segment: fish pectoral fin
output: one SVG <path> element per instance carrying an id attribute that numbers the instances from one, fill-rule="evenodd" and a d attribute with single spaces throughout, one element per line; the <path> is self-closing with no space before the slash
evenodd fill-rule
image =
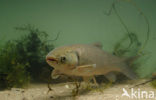
<path id="1" fill-rule="evenodd" d="M 90 71 L 95 68 L 96 68 L 96 64 L 90 64 L 92 65 L 88 65 L 76 66 L 78 67 L 74 70 L 81 72 L 82 71 Z"/>
<path id="2" fill-rule="evenodd" d="M 78 72 L 87 72 L 93 70 L 95 67 L 96 69 L 96 64 L 90 64 L 92 65 L 87 65 L 77 66 L 76 70 L 75 68 L 74 70 Z"/>

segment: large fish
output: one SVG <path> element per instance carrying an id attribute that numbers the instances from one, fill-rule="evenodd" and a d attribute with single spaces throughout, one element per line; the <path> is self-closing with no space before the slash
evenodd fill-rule
<path id="1" fill-rule="evenodd" d="M 84 79 L 88 77 L 92 77 L 96 75 L 105 75 L 107 79 L 114 82 L 116 80 L 116 76 L 114 73 L 114 72 L 118 72 L 122 73 L 131 79 L 136 79 L 136 76 L 128 65 L 127 61 L 129 60 L 127 59 L 118 57 L 106 52 L 102 50 L 102 45 L 98 44 L 91 44 L 93 45 L 87 44 L 75 44 L 77 45 L 72 45 L 59 47 L 53 50 L 46 56 L 46 60 L 48 64 L 54 68 L 53 72 L 52 73 L 52 77 L 63 74 L 65 75 L 74 76 L 82 76 Z"/>

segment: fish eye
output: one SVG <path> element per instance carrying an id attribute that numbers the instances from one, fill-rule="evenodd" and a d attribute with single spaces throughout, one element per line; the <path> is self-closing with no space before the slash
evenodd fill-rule
<path id="1" fill-rule="evenodd" d="M 61 63 L 65 63 L 66 59 L 66 57 L 61 57 L 60 59 Z"/>

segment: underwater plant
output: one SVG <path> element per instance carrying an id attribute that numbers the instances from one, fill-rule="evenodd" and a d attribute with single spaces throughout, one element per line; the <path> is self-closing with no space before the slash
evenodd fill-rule
<path id="1" fill-rule="evenodd" d="M 133 0 L 114 0 L 112 4 L 110 9 L 109 9 L 108 13 L 103 12 L 105 13 L 104 14 L 108 16 L 113 12 L 114 12 L 121 24 L 124 28 L 126 30 L 126 34 L 121 38 L 122 39 L 118 41 L 114 46 L 113 54 L 117 56 L 124 57 L 135 57 L 140 59 L 134 59 L 138 61 L 136 61 L 133 60 L 133 63 L 130 65 L 133 70 L 133 71 L 137 73 L 138 70 L 142 63 L 140 60 L 139 62 L 139 60 L 143 58 L 144 55 L 145 57 L 145 55 L 144 51 L 143 51 L 148 42 L 150 34 L 150 29 L 149 22 L 147 18 L 141 10 L 135 3 Z M 147 30 L 146 34 L 147 36 L 144 42 L 144 43 L 140 41 L 137 35 L 137 33 L 131 32 L 130 31 L 128 27 L 125 23 L 121 16 L 120 15 L 116 7 L 117 3 L 122 1 L 126 2 L 132 5 L 136 10 L 144 19 L 145 22 L 147 26 Z"/>
<path id="2" fill-rule="evenodd" d="M 0 50 L 0 88 L 5 88 L 18 87 L 22 87 L 27 84 L 30 80 L 30 78 L 29 74 L 25 69 L 26 66 L 27 68 L 27 64 L 23 64 L 18 61 L 19 54 L 18 53 L 15 46 L 15 43 L 11 41 L 9 41 L 4 45 L 3 49 Z"/>
<path id="3" fill-rule="evenodd" d="M 26 69 L 30 74 L 34 81 L 35 80 L 42 80 L 40 79 L 46 80 L 43 78 L 48 78 L 50 75 L 49 69 L 50 71 L 51 69 L 47 64 L 45 61 L 45 57 L 48 52 L 54 48 L 54 46 L 53 44 L 48 42 L 48 38 L 47 40 L 48 35 L 47 33 L 43 31 L 39 31 L 38 29 L 33 27 L 34 26 L 28 25 L 24 27 L 18 27 L 15 29 L 23 31 L 28 31 L 26 32 L 30 33 L 24 36 L 20 38 L 22 39 L 16 40 L 16 45 L 18 52 L 20 55 L 19 61 L 24 64 L 28 62 L 30 67 L 26 67 L 28 68 Z M 46 74 L 49 73 L 48 75 Z"/>
<path id="4" fill-rule="evenodd" d="M 156 79 L 152 81 L 150 81 L 153 88 L 156 88 Z"/>
<path id="5" fill-rule="evenodd" d="M 47 35 L 48 36 L 45 32 L 40 31 L 36 28 L 33 27 L 29 25 L 28 25 L 24 27 L 19 27 L 15 29 L 20 30 L 28 32 L 28 34 L 21 36 L 20 39 L 9 41 L 7 42 L 1 47 L 0 52 L 0 88 L 22 87 L 29 83 L 31 81 L 29 80 L 36 81 L 43 81 L 47 82 L 50 78 L 50 76 L 52 68 L 51 68 L 46 64 L 45 60 L 45 56 L 48 52 L 54 48 L 54 45 L 49 43 L 47 39 Z"/>
<path id="6" fill-rule="evenodd" d="M 133 0 L 114 0 L 114 1 L 111 6 L 110 11 L 109 9 L 108 13 L 104 13 L 106 12 L 103 13 L 108 16 L 112 13 L 113 10 L 115 14 L 119 20 L 121 24 L 124 28 L 126 30 L 126 34 L 124 38 L 123 38 L 118 42 L 115 44 L 113 54 L 119 56 L 125 56 L 127 52 L 128 53 L 131 53 L 131 55 L 129 56 L 142 55 L 143 51 L 143 50 L 147 44 L 149 39 L 150 33 L 150 28 L 148 19 L 141 10 L 135 3 Z M 138 38 L 137 33 L 130 32 L 127 25 L 125 23 L 120 15 L 117 10 L 116 5 L 118 2 L 122 2 L 120 1 L 125 1 L 132 5 L 139 13 L 144 19 L 146 24 L 147 24 L 147 33 L 146 31 L 147 36 L 144 42 L 145 43 L 141 43 Z M 130 43 L 129 44 L 125 44 L 123 43 L 128 41 L 130 41 Z M 124 46 L 126 45 L 127 47 Z"/>

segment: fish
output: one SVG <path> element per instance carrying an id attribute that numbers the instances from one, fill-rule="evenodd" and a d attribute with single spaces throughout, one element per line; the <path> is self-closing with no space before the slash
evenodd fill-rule
<path id="1" fill-rule="evenodd" d="M 104 75 L 108 80 L 112 82 L 116 81 L 116 72 L 121 73 L 128 77 L 130 79 L 136 79 L 137 77 L 137 76 L 132 70 L 129 65 L 129 62 L 128 62 L 130 58 L 125 58 L 116 56 L 103 50 L 102 48 L 102 44 L 98 43 L 93 43 L 95 44 L 77 44 L 62 46 L 54 49 L 48 53 L 46 57 L 46 61 L 50 66 L 54 68 L 52 75 L 53 78 L 57 78 L 60 75 L 76 76 L 80 76 L 83 77 L 84 80 L 89 80 L 94 77 L 100 75 Z"/>

